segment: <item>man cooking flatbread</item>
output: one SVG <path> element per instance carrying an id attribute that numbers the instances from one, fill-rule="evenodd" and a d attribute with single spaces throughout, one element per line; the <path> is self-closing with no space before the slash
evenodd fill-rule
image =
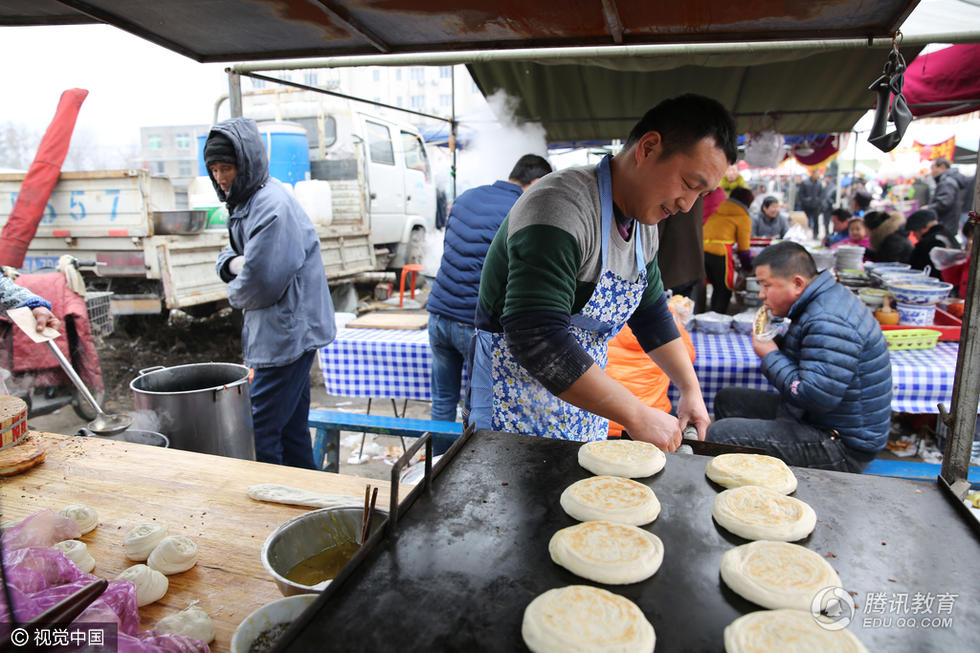
<path id="1" fill-rule="evenodd" d="M 792 322 L 781 344 L 753 336 L 753 349 L 761 360 L 762 371 L 778 393 L 736 387 L 723 389 L 715 396 L 715 422 L 708 428 L 708 441 L 762 448 L 792 465 L 857 472 L 862 471 L 888 441 L 892 387 L 890 360 L 882 331 L 864 304 L 826 270 L 818 274 L 810 253 L 800 245 L 786 241 L 766 248 L 753 260 L 763 302 L 773 315 L 789 317 Z"/>
<path id="2" fill-rule="evenodd" d="M 633 127 L 621 153 L 603 158 L 597 166 L 569 168 L 546 176 L 520 198 L 496 234 L 484 264 L 477 310 L 474 370 L 471 382 L 471 420 L 477 427 L 587 442 L 606 438 L 608 418 L 621 423 L 631 436 L 672 452 L 680 444 L 682 427 L 693 424 L 702 440 L 709 420 L 692 364 L 669 311 L 657 264 L 658 240 L 656 224 L 675 213 L 689 211 L 697 199 L 715 190 L 727 166 L 736 160 L 735 129 L 731 115 L 715 100 L 690 94 L 660 102 Z M 617 333 L 627 322 L 645 350 L 681 390 L 677 418 L 644 404 L 604 372 L 607 341 Z"/>

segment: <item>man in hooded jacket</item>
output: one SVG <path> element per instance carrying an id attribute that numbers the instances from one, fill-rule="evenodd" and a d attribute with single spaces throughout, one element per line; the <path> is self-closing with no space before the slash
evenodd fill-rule
<path id="1" fill-rule="evenodd" d="M 308 422 L 310 399 L 310 371 L 316 350 L 332 342 L 336 331 L 333 307 L 320 254 L 319 239 L 308 215 L 280 181 L 270 176 L 265 147 L 254 120 L 235 118 L 213 125 L 204 148 L 205 163 L 219 198 L 228 208 L 229 245 L 219 255 L 215 269 L 227 285 L 229 303 L 243 312 L 242 344 L 245 364 L 254 369 L 251 398 L 256 455 L 258 461 L 315 469 Z"/>

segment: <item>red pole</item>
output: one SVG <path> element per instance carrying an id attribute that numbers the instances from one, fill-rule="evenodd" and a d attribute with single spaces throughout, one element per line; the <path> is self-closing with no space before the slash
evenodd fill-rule
<path id="1" fill-rule="evenodd" d="M 81 105 L 89 91 L 82 89 L 69 89 L 62 94 L 55 115 L 39 145 L 38 151 L 25 177 L 10 216 L 0 235 L 0 265 L 4 265 L 19 268 L 23 263 L 27 249 L 36 232 L 51 193 L 59 178 L 62 165 L 67 154 L 72 134 Z"/>

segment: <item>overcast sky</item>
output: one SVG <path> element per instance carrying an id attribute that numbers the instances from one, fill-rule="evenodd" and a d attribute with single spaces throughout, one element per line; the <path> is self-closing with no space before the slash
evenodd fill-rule
<path id="1" fill-rule="evenodd" d="M 62 91 L 76 87 L 87 89 L 89 94 L 81 108 L 76 128 L 91 130 L 102 144 L 138 142 L 140 126 L 171 124 L 211 124 L 214 103 L 219 95 L 227 92 L 227 78 L 223 71 L 226 64 L 202 64 L 113 27 L 100 25 L 45 27 L 0 27 L 0 61 L 4 62 L 4 88 L 0 110 L 0 123 L 11 121 L 29 126 L 32 130 L 43 132 L 53 115 Z"/>

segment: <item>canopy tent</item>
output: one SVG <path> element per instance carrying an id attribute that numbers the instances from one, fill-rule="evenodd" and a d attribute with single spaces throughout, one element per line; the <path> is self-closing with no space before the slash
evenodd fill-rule
<path id="1" fill-rule="evenodd" d="M 980 109 L 980 44 L 959 44 L 937 51 L 920 55 L 910 63 L 905 76 L 904 93 L 916 117 L 956 115 Z"/>
<path id="2" fill-rule="evenodd" d="M 530 2 L 519 0 L 454 0 L 208 0 L 4 0 L 0 4 L 0 25 L 38 25 L 105 22 L 202 62 L 367 54 L 383 54 L 548 47 L 739 41 L 888 37 L 899 27 L 919 0 L 812 0 L 789 2 L 782 0 L 759 0 L 749 3 L 734 3 L 729 0 L 702 0 L 667 3 L 642 0 L 574 0 L 570 2 Z"/>

